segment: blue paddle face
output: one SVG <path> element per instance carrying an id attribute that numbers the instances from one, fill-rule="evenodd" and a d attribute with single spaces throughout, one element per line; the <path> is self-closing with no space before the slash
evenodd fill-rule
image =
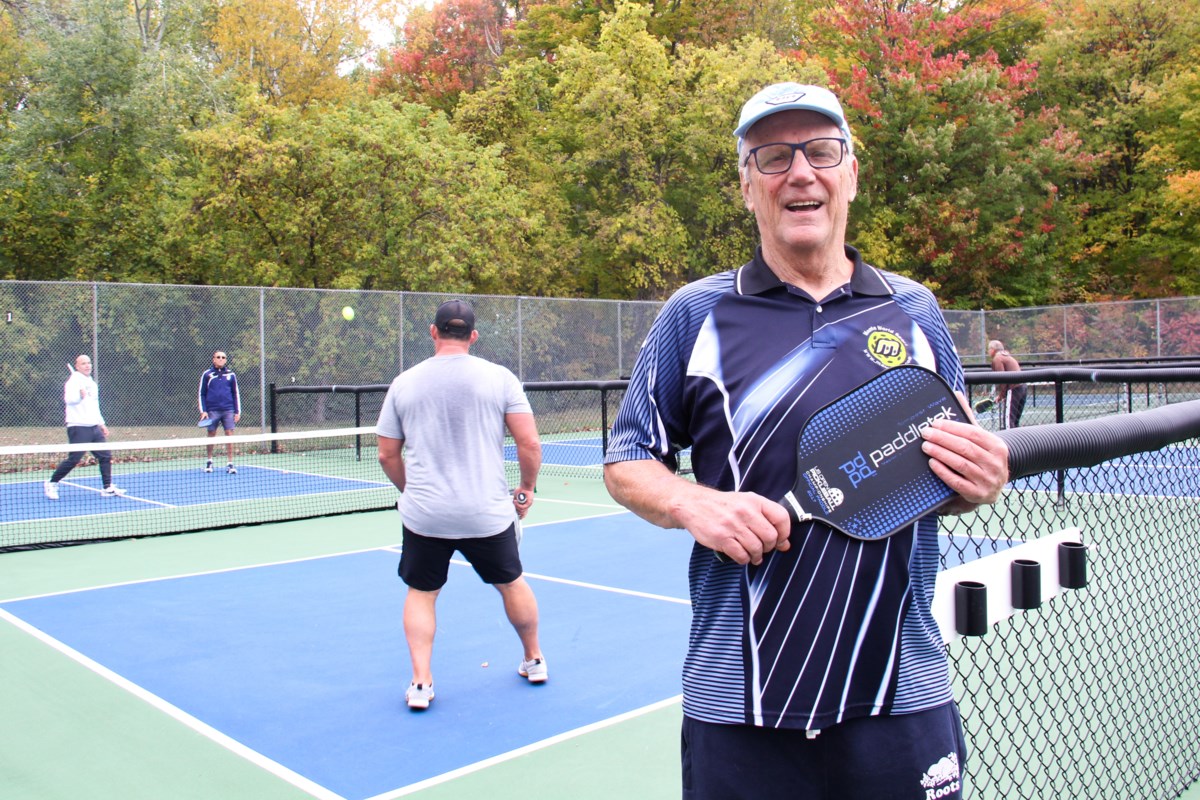
<path id="1" fill-rule="evenodd" d="M 916 366 L 902 366 L 888 370 L 816 412 L 806 424 L 797 442 L 797 480 L 782 502 L 799 521 L 818 519 L 854 538 L 868 540 L 880 539 L 894 534 L 955 495 L 930 469 L 921 447 L 921 430 L 940 418 L 963 422 L 970 421 L 953 391 L 935 372 Z"/>

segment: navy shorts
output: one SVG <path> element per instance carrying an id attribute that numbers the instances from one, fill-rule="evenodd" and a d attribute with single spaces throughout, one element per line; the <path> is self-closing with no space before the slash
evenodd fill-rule
<path id="1" fill-rule="evenodd" d="M 232 431 L 235 429 L 234 410 L 216 410 L 214 411 L 209 411 L 209 416 L 207 430 L 211 433 L 215 433 L 219 425 L 223 426 L 226 431 Z"/>
<path id="2" fill-rule="evenodd" d="M 450 560 L 456 551 L 462 554 L 483 581 L 489 584 L 509 584 L 521 577 L 523 570 L 520 560 L 514 524 L 494 536 L 465 538 L 443 538 L 426 536 L 412 531 L 405 527 L 403 531 L 403 546 L 398 573 L 408 587 L 422 591 L 438 591 L 446 583 Z"/>
<path id="3" fill-rule="evenodd" d="M 684 716 L 682 732 L 683 800 L 899 800 L 961 800 L 966 750 L 959 711 L 953 702 L 934 709 L 912 714 L 858 718 L 827 728 L 811 739 L 801 730 L 705 723 Z"/>

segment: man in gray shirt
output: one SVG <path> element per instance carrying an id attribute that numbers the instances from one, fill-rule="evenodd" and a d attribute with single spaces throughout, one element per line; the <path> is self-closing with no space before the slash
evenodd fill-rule
<path id="1" fill-rule="evenodd" d="M 520 638 L 525 653 L 517 672 L 534 684 L 546 681 L 548 673 L 538 640 L 538 610 L 535 596 L 523 576 L 515 524 L 531 507 L 542 454 L 532 409 L 518 379 L 508 369 L 469 354 L 469 347 L 478 339 L 473 308 L 463 300 L 450 300 L 440 305 L 430 329 L 435 355 L 399 375 L 390 385 L 378 421 L 379 461 L 386 475 L 402 493 L 398 506 L 403 520 L 403 548 L 398 572 L 408 587 L 403 616 L 414 676 L 405 697 L 410 709 L 426 709 L 434 696 L 431 657 L 436 624 L 435 601 L 447 578 L 449 562 L 455 550 L 461 553 L 484 581 L 499 589 L 507 616 Z M 516 442 L 521 484 L 510 493 L 506 480 L 503 449 L 506 428 Z"/>

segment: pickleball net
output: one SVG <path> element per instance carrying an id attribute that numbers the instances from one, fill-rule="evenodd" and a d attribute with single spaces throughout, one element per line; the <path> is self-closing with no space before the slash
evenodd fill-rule
<path id="1" fill-rule="evenodd" d="M 110 442 L 100 447 L 111 453 L 113 483 L 125 492 L 124 496 L 105 496 L 92 445 L 40 445 L 0 448 L 0 550 L 204 530 L 394 507 L 397 493 L 378 465 L 374 427 L 335 430 L 142 441 Z M 58 499 L 48 498 L 45 485 L 57 465 L 71 451 L 85 451 L 82 461 L 56 486 Z M 235 474 L 227 471 L 226 442 L 233 442 Z M 212 472 L 206 472 L 206 446 L 213 444 Z"/>

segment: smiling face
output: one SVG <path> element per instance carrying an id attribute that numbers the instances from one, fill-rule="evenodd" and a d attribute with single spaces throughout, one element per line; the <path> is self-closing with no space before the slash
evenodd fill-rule
<path id="1" fill-rule="evenodd" d="M 844 259 L 844 246 L 849 204 L 856 196 L 858 165 L 854 155 L 847 153 L 839 166 L 826 169 L 813 169 L 801 153 L 796 153 L 790 170 L 781 174 L 763 175 L 752 160 L 740 170 L 742 195 L 747 208 L 755 214 L 765 257 L 772 266 L 794 264 L 831 264 Z M 836 124 L 819 112 L 791 110 L 776 113 L 755 124 L 747 133 L 741 156 L 743 162 L 750 149 L 768 143 L 799 143 L 822 137 L 844 138 Z"/>

